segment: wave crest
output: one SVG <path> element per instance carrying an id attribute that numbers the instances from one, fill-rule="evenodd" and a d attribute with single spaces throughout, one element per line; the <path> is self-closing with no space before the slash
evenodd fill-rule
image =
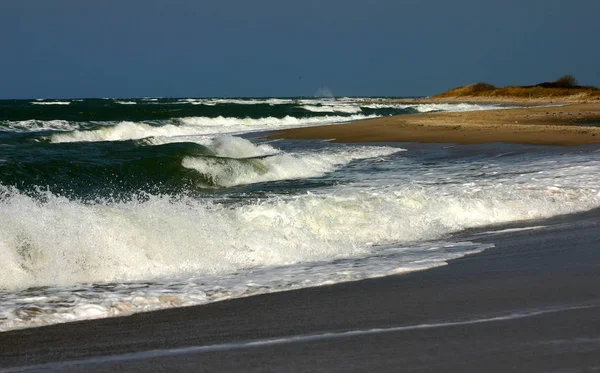
<path id="1" fill-rule="evenodd" d="M 314 105 L 304 105 L 299 107 L 303 109 L 312 112 L 331 112 L 354 113 L 358 113 L 363 110 L 358 106 L 352 105 L 324 105 L 320 106 Z"/>
<path id="2" fill-rule="evenodd" d="M 217 134 L 251 132 L 293 127 L 330 124 L 364 119 L 375 118 L 377 115 L 352 115 L 350 116 L 327 116 L 300 118 L 289 116 L 282 118 L 270 117 L 254 119 L 250 118 L 220 117 L 190 117 L 174 119 L 174 124 L 151 125 L 141 122 L 121 122 L 115 125 L 109 125 L 93 130 L 76 130 L 72 132 L 55 134 L 48 138 L 52 143 L 73 142 L 116 141 L 140 139 L 150 137 L 169 137 Z"/>
<path id="3" fill-rule="evenodd" d="M 318 152 L 289 154 L 285 153 L 279 153 L 268 145 L 257 146 L 242 138 L 220 138 L 212 144 L 206 144 L 220 157 L 202 157 L 188 156 L 183 159 L 182 164 L 186 168 L 195 170 L 202 175 L 210 182 L 210 186 L 229 187 L 270 181 L 296 179 L 319 177 L 331 172 L 342 165 L 347 164 L 354 160 L 388 156 L 404 149 L 385 147 L 354 147 L 350 149 L 345 148 Z"/>

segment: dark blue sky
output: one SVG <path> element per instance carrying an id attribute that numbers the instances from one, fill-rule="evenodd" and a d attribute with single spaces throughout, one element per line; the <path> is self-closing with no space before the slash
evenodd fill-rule
<path id="1" fill-rule="evenodd" d="M 351 95 L 399 96 L 430 95 L 456 86 L 482 81 L 497 85 L 530 84 L 551 80 L 568 73 L 575 75 L 582 84 L 600 86 L 600 37 L 600 0 L 511 0 L 497 1 L 475 0 L 322 0 L 316 1 L 256 0 L 221 0 L 208 3 L 201 0 L 110 0 L 94 1 L 72 0 L 1 0 L 0 5 L 1 52 L 0 57 L 0 98 L 187 96 L 285 96 L 312 95 L 320 88 L 327 87 L 337 96 Z"/>

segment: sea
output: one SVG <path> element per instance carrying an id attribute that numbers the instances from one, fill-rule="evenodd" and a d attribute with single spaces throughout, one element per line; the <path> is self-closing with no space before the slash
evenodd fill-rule
<path id="1" fill-rule="evenodd" d="M 502 106 L 463 104 L 401 104 L 385 98 L 296 98 L 181 98 L 21 100 L 0 100 L 0 331 L 194 305 L 261 294 L 398 274 L 446 265 L 449 260 L 476 253 L 494 245 L 465 240 L 465 230 L 531 220 L 593 209 L 600 206 L 600 150 L 599 146 L 562 147 L 501 144 L 336 143 L 330 140 L 269 140 L 266 135 L 285 128 L 335 124 L 385 116 L 444 111 L 503 110 Z"/>

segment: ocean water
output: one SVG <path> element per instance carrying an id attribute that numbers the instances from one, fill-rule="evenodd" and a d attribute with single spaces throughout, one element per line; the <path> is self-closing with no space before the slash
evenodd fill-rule
<path id="1" fill-rule="evenodd" d="M 600 206 L 600 151 L 594 146 L 566 148 L 497 144 L 469 146 L 446 144 L 339 144 L 326 141 L 265 140 L 265 132 L 283 128 L 330 124 L 384 116 L 423 112 L 502 109 L 487 105 L 450 104 L 402 105 L 376 99 L 261 98 L 107 99 L 82 100 L 24 100 L 0 101 L 0 331 L 212 302 L 232 298 L 422 270 L 446 264 L 448 260 L 484 250 L 490 246 L 461 240 L 460 232 L 470 228 L 587 210 Z"/>

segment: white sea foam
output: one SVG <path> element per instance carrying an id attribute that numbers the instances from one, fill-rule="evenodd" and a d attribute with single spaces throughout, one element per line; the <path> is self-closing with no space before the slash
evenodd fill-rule
<path id="1" fill-rule="evenodd" d="M 329 116 L 307 117 L 301 118 L 289 116 L 282 118 L 273 117 L 257 118 L 259 119 L 249 118 L 219 117 L 214 118 L 202 117 L 194 117 L 180 118 L 179 120 L 182 124 L 199 126 L 222 127 L 238 127 L 242 130 L 246 129 L 251 130 L 263 130 L 273 128 L 293 126 L 314 125 L 337 123 L 365 119 L 373 118 L 378 116 L 353 115 L 351 116 Z"/>
<path id="2" fill-rule="evenodd" d="M 408 188 L 384 193 L 377 191 L 362 192 L 342 189 L 331 195 L 310 194 L 289 198 L 275 198 L 244 206 L 228 207 L 187 199 L 174 202 L 168 197 L 150 197 L 148 201 L 89 205 L 48 194 L 46 203 L 40 203 L 30 197 L 16 193 L 9 193 L 2 199 L 0 213 L 0 245 L 4 266 L 0 280 L 0 287 L 59 284 L 78 282 L 138 280 L 169 276 L 224 273 L 247 267 L 293 264 L 302 261 L 324 260 L 354 255 L 368 249 L 369 243 L 409 242 L 426 238 L 435 238 L 454 230 L 476 225 L 545 215 L 563 208 L 555 203 L 533 198 L 519 209 L 498 197 L 481 200 L 458 196 L 445 196 Z"/>
<path id="3" fill-rule="evenodd" d="M 36 102 L 31 102 L 31 104 L 40 105 L 69 105 L 72 103 L 69 101 L 34 101 Z"/>
<path id="4" fill-rule="evenodd" d="M 213 140 L 203 142 L 205 146 L 213 150 L 216 155 L 228 158 L 187 157 L 183 159 L 182 165 L 187 168 L 194 169 L 209 179 L 213 185 L 224 187 L 270 181 L 307 178 L 322 176 L 334 170 L 339 166 L 347 164 L 353 160 L 386 156 L 404 150 L 399 148 L 383 147 L 361 147 L 328 149 L 319 152 L 289 153 L 280 153 L 268 144 L 256 145 L 245 139 L 234 137 L 220 137 Z M 267 156 L 261 159 L 246 159 L 250 157 L 260 157 Z"/>
<path id="5" fill-rule="evenodd" d="M 358 113 L 363 110 L 358 106 L 352 105 L 326 105 L 322 106 L 310 105 L 304 105 L 300 108 L 312 112 L 333 112 L 354 113 Z"/>
<path id="6" fill-rule="evenodd" d="M 68 133 L 55 134 L 50 137 L 50 141 L 55 143 L 68 142 L 111 141 L 138 139 L 149 137 L 168 137 L 232 133 L 239 133 L 305 126 L 330 124 L 377 117 L 378 116 L 352 115 L 350 116 L 326 116 L 302 118 L 287 116 L 283 118 L 268 117 L 256 119 L 248 118 L 217 117 L 213 118 L 207 117 L 194 117 L 180 118 L 176 120 L 177 124 L 154 125 L 138 122 L 121 122 L 117 124 L 92 130 L 79 130 Z"/>
<path id="7" fill-rule="evenodd" d="M 195 134 L 194 128 L 182 127 L 173 125 L 153 126 L 145 123 L 129 122 L 121 122 L 115 125 L 107 126 L 92 130 L 78 130 L 71 132 L 54 134 L 49 137 L 50 141 L 54 143 L 71 142 L 115 141 L 134 139 L 139 139 L 150 136 L 177 136 Z"/>
<path id="8" fill-rule="evenodd" d="M 400 148 L 386 147 L 371 147 L 365 146 L 348 148 L 342 147 L 313 152 L 284 153 L 268 144 L 255 144 L 246 139 L 227 135 L 215 136 L 185 136 L 174 138 L 156 137 L 144 139 L 139 145 L 161 145 L 174 142 L 192 142 L 200 144 L 208 148 L 217 157 L 193 156 L 185 157 L 182 162 L 183 167 L 196 170 L 210 180 L 210 186 L 228 187 L 270 181 L 319 177 L 333 171 L 340 166 L 347 164 L 353 160 L 384 157 L 405 150 Z"/>
<path id="9" fill-rule="evenodd" d="M 216 117 L 189 117 L 157 122 L 152 124 L 126 121 L 117 123 L 107 122 L 97 122 L 104 127 L 93 130 L 81 130 L 90 124 L 57 120 L 44 121 L 40 120 L 6 121 L 0 123 L 0 131 L 17 131 L 21 132 L 50 130 L 61 131 L 76 131 L 70 134 L 58 134 L 50 139 L 53 142 L 100 141 L 113 141 L 144 138 L 154 136 L 187 136 L 226 133 L 238 133 L 285 128 L 328 124 L 374 118 L 378 115 L 369 115 L 355 114 L 361 112 L 363 108 L 379 109 L 388 108 L 404 109 L 409 107 L 421 112 L 440 111 L 465 111 L 499 109 L 506 108 L 495 105 L 453 104 L 431 104 L 407 105 L 383 103 L 375 103 L 365 104 L 358 99 L 305 99 L 301 100 L 279 99 L 246 100 L 241 99 L 184 99 L 202 104 L 237 103 L 241 100 L 247 104 L 267 103 L 273 105 L 296 102 L 309 112 L 354 113 L 354 115 L 346 116 L 332 115 L 302 118 L 287 116 L 283 118 L 269 117 L 254 119 L 250 118 Z M 135 105 L 135 101 L 114 101 L 123 105 Z M 39 104 L 56 104 L 56 102 L 50 102 L 40 101 Z M 145 99 L 152 102 L 158 99 Z"/>
<path id="10" fill-rule="evenodd" d="M 476 111 L 485 110 L 490 110 L 510 108 L 511 107 L 492 104 L 473 104 L 461 103 L 453 104 L 443 103 L 421 104 L 410 104 L 388 103 L 376 103 L 366 103 L 359 105 L 363 108 L 376 109 L 385 109 L 389 108 L 398 109 L 413 109 L 419 112 L 433 112 L 437 111 L 452 112 Z"/>
<path id="11" fill-rule="evenodd" d="M 217 156 L 235 158 L 244 158 L 266 156 L 278 154 L 280 151 L 268 144 L 255 144 L 248 140 L 238 137 L 225 135 L 214 138 L 210 138 L 200 143 L 210 148 Z"/>
<path id="12" fill-rule="evenodd" d="M 48 121 L 34 120 L 25 120 L 23 121 L 4 121 L 0 122 L 0 131 L 23 132 L 46 131 L 72 131 L 79 128 L 79 124 L 63 120 L 52 120 Z"/>
<path id="13" fill-rule="evenodd" d="M 343 112 L 360 112 L 351 110 L 360 109 L 406 109 L 411 108 L 419 112 L 445 111 L 451 112 L 490 110 L 507 108 L 509 107 L 493 104 L 480 104 L 458 103 L 405 104 L 392 102 L 388 100 L 369 99 L 361 98 L 345 98 L 341 99 L 303 99 L 298 101 L 298 104 L 303 105 L 302 107 L 309 111 L 322 112 L 334 111 Z"/>
<path id="14" fill-rule="evenodd" d="M 437 111 L 452 112 L 476 111 L 483 110 L 491 110 L 509 108 L 508 106 L 502 106 L 494 104 L 479 104 L 457 103 L 442 103 L 420 104 L 404 104 L 389 102 L 373 102 L 361 99 L 349 99 L 345 100 L 335 99 L 322 99 L 318 100 L 300 100 L 299 103 L 303 104 L 302 108 L 309 111 L 318 112 L 339 112 L 354 113 L 362 111 L 362 109 L 412 109 L 418 112 L 433 112 Z"/>
<path id="15" fill-rule="evenodd" d="M 250 105 L 255 105 L 264 104 L 273 105 L 290 104 L 294 103 L 294 99 L 267 98 L 269 99 L 243 99 L 213 98 L 207 99 L 197 98 L 187 98 L 178 100 L 173 104 L 183 104 L 204 105 L 213 106 L 219 104 L 227 104 Z"/>
<path id="16" fill-rule="evenodd" d="M 451 259 L 479 252 L 494 245 L 465 242 L 452 243 L 442 242 L 433 242 L 426 244 L 417 244 L 405 247 L 401 246 L 378 247 L 373 254 L 363 257 L 321 262 L 241 270 L 231 274 L 221 274 L 217 276 L 198 276 L 187 279 L 177 279 L 173 281 L 114 283 L 95 286 L 83 285 L 60 287 L 50 287 L 33 291 L 0 293 L 4 301 L 0 310 L 0 331 L 49 324 L 121 315 L 167 308 L 195 305 L 235 298 L 274 292 L 398 274 L 441 266 Z"/>
<path id="17" fill-rule="evenodd" d="M 401 168 L 384 179 L 370 179 L 300 195 L 280 196 L 226 205 L 185 197 L 159 196 L 119 203 L 100 202 L 89 204 L 46 193 L 42 201 L 4 187 L 0 199 L 0 288 L 18 289 L 28 286 L 50 286 L 97 282 L 116 282 L 104 288 L 78 284 L 76 293 L 71 287 L 51 288 L 29 297 L 14 291 L 4 293 L 0 319 L 2 329 L 127 313 L 159 308 L 202 303 L 227 298 L 389 274 L 441 265 L 448 259 L 481 250 L 481 245 L 430 241 L 467 228 L 502 222 L 543 217 L 589 209 L 600 205 L 600 193 L 597 187 L 600 162 L 575 158 L 571 161 L 557 160 L 511 160 L 511 165 L 486 163 L 476 171 L 455 167 L 406 174 Z M 222 155 L 243 155 L 274 151 L 272 147 L 254 148 L 242 140 L 230 139 L 213 143 Z M 377 150 L 357 146 L 355 154 L 378 156 Z M 342 151 L 320 156 L 337 162 L 346 156 Z M 289 154 L 293 162 L 303 162 L 302 156 Z M 397 158 L 395 162 L 411 162 L 406 158 Z M 506 172 L 518 168 L 519 174 Z"/>

